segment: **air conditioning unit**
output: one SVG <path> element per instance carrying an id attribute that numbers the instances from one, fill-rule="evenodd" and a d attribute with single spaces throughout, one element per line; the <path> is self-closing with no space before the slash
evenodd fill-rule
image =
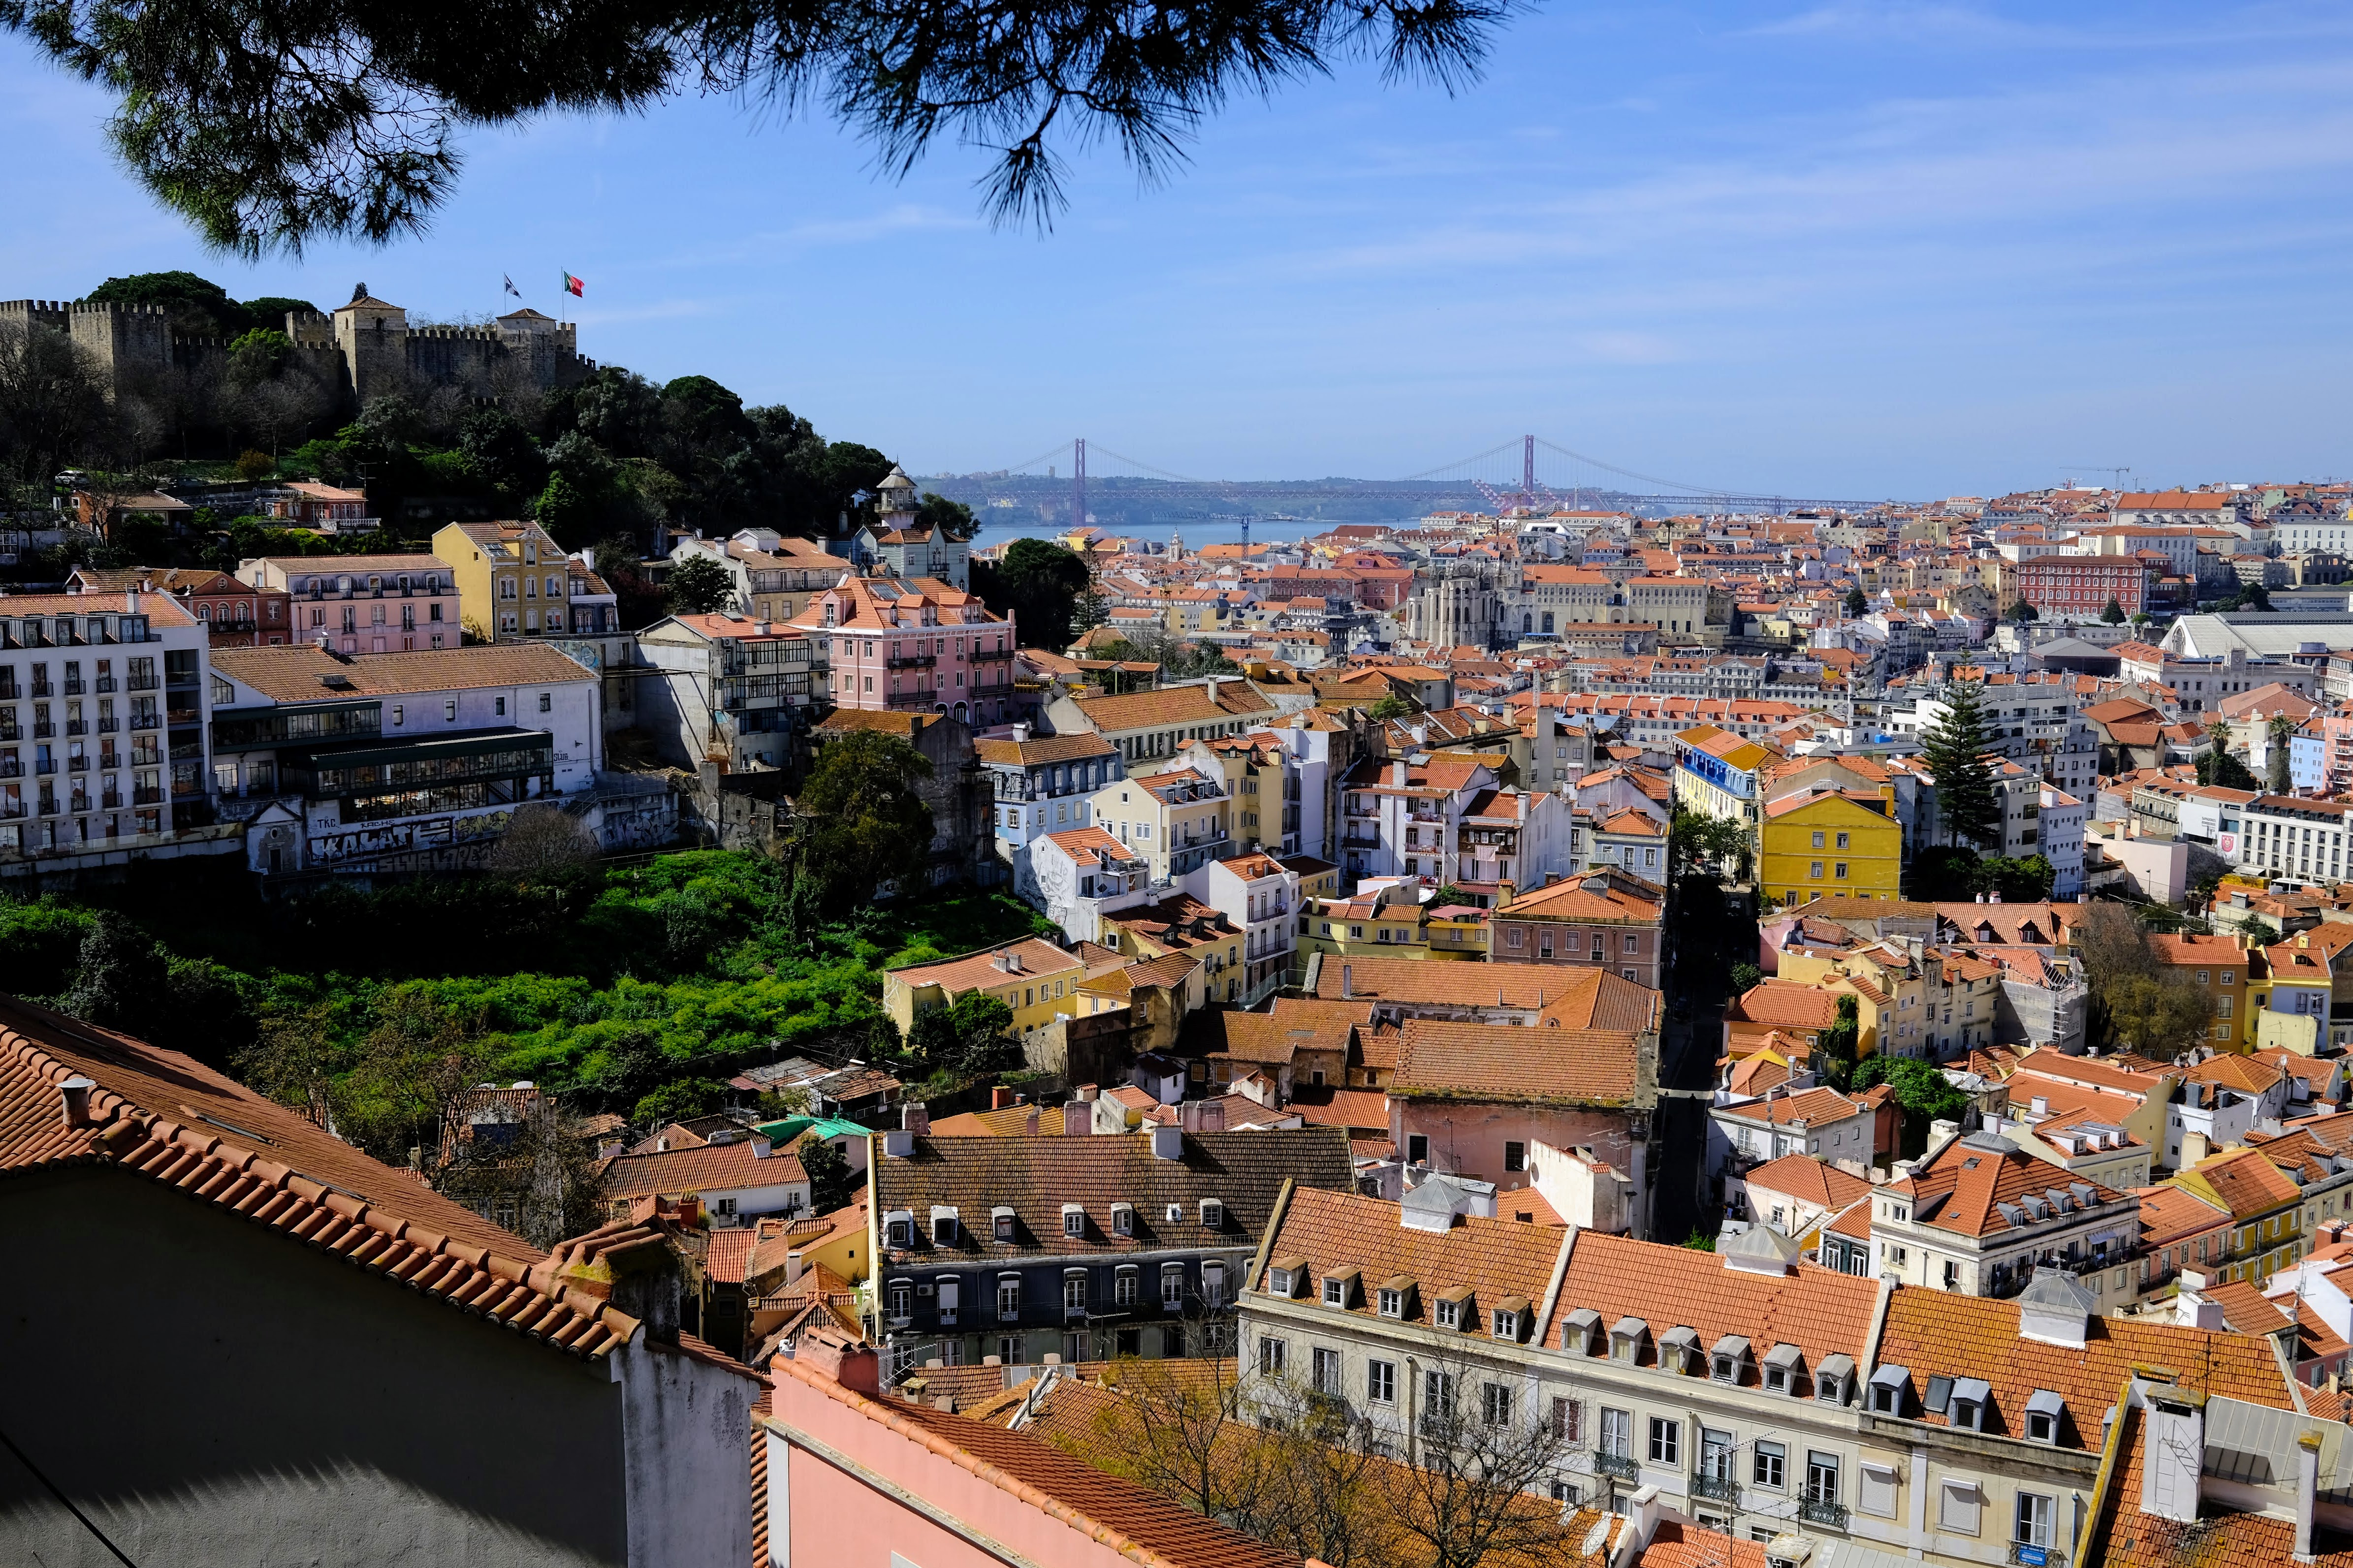
<path id="1" fill-rule="evenodd" d="M 915 1293 L 919 1298 L 931 1298 L 934 1293 L 934 1286 L 930 1283 L 917 1283 Z"/>

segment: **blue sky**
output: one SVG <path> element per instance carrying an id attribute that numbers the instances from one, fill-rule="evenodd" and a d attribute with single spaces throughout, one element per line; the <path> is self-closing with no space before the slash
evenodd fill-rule
<path id="1" fill-rule="evenodd" d="M 1235 108 L 1208 125 L 1171 184 L 1145 191 L 1110 157 L 1081 160 L 1071 208 L 1050 237 L 987 226 L 972 189 L 980 156 L 944 147 L 902 183 L 875 177 L 865 147 L 822 122 L 765 121 L 729 100 L 682 100 L 638 119 L 545 120 L 518 132 L 471 135 L 464 185 L 426 238 L 248 266 L 209 255 L 115 168 L 99 134 L 102 99 L 1 40 L 0 297 L 74 295 L 111 273 L 188 267 L 245 296 L 284 292 L 332 305 L 363 278 L 379 296 L 432 312 L 495 310 L 502 272 L 553 310 L 559 268 L 584 276 L 583 348 L 656 378 L 700 372 L 934 472 L 1015 463 L 1073 435 L 1187 475 L 1401 477 L 1529 431 L 1625 467 L 1705 484 L 1841 497 L 1989 491 L 2128 463 L 2142 482 L 2311 477 L 2353 470 L 2345 454 L 2353 163 L 2353 13 L 2339 4 L 1970 5 L 1791 3 L 1546 6 L 1507 30 L 1485 80 L 1462 96 L 1384 85 L 1365 67 Z"/>

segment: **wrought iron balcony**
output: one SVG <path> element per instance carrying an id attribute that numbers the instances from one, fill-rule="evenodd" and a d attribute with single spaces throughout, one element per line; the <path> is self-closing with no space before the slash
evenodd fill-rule
<path id="1" fill-rule="evenodd" d="M 1737 1507 L 1739 1502 L 1740 1485 L 1732 1479 L 1697 1472 L 1691 1479 L 1690 1495 L 1695 1499 L 1706 1499 L 1723 1501 Z"/>
<path id="2" fill-rule="evenodd" d="M 1640 1468 L 1638 1461 L 1630 1457 L 1598 1451 L 1593 1455 L 1596 1473 L 1631 1480 L 1639 1479 Z"/>
<path id="3" fill-rule="evenodd" d="M 1847 1527 L 1849 1510 L 1845 1505 L 1826 1498 L 1805 1497 L 1800 1500 L 1798 1506 L 1799 1517 L 1805 1521 L 1841 1530 Z"/>

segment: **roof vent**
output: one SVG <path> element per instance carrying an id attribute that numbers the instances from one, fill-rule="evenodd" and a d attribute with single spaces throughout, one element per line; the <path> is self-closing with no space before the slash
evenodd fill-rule
<path id="1" fill-rule="evenodd" d="M 90 1104 L 91 1092 L 96 1087 L 94 1080 L 76 1073 L 58 1084 L 61 1098 L 64 1126 L 69 1129 L 81 1129 L 94 1124 Z"/>
<path id="2" fill-rule="evenodd" d="M 337 689 L 347 689 L 353 684 L 348 677 L 339 672 L 333 672 L 319 676 L 320 684 L 323 687 Z"/>

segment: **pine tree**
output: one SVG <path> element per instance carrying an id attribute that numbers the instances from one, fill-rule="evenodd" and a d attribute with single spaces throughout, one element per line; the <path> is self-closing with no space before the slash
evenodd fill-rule
<path id="1" fill-rule="evenodd" d="M 2112 596 L 2101 613 L 2100 620 L 2110 625 L 2122 625 L 2127 618 L 2117 599 Z"/>
<path id="2" fill-rule="evenodd" d="M 1985 757 L 1989 742 L 1981 706 L 1981 688 L 1972 683 L 1948 687 L 1944 696 L 1946 713 L 1922 733 L 1925 760 L 1936 782 L 1940 816 L 1951 841 L 1983 847 L 1999 846 L 2000 810 L 1994 789 L 1992 771 Z"/>

